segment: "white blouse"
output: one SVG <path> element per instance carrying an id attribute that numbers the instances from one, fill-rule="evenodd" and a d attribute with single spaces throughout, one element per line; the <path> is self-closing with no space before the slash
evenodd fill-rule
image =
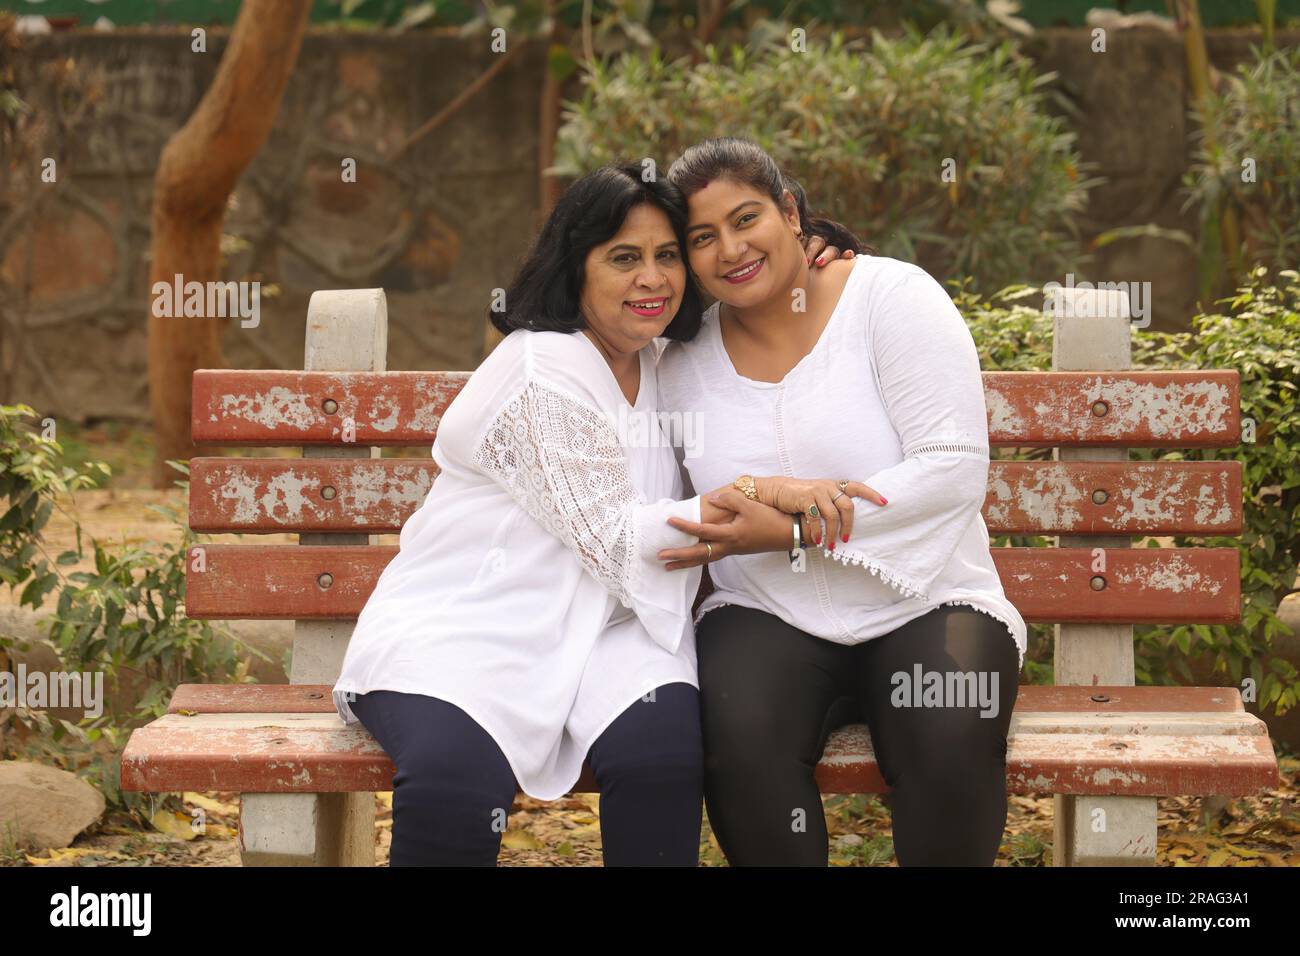
<path id="1" fill-rule="evenodd" d="M 332 698 L 345 723 L 357 722 L 348 704 L 352 696 L 380 689 L 436 696 L 461 708 L 491 735 L 505 755 L 523 791 L 548 801 L 572 790 L 592 742 L 630 705 L 663 683 L 682 682 L 698 687 L 691 608 L 702 572 L 668 572 L 656 552 L 697 543 L 697 539 L 668 525 L 669 515 L 700 521 L 699 496 L 682 501 L 682 481 L 673 451 L 659 430 L 655 361 L 663 339 L 640 351 L 641 379 L 637 402 L 630 407 L 601 351 L 582 333 L 516 331 L 505 337 L 468 380 L 442 418 L 431 452 L 441 471 L 426 499 L 401 529 L 399 554 L 385 567 L 355 626 Z"/>
<path id="2" fill-rule="evenodd" d="M 846 286 L 815 347 L 778 383 L 761 382 L 739 375 L 725 350 L 719 330 L 717 302 L 706 312 L 702 331 L 692 342 L 670 342 L 661 355 L 658 372 L 661 411 L 691 416 L 696 435 L 680 454 L 694 488 L 712 489 L 730 483 L 741 474 L 860 480 L 885 496 L 886 506 L 855 497 L 853 530 L 848 544 L 836 540 L 834 552 L 808 544 L 802 570 L 792 567 L 788 551 L 726 556 L 709 565 L 715 589 L 701 604 L 695 621 L 717 606 L 732 604 L 763 610 L 810 634 L 836 643 L 856 644 L 888 633 L 944 603 L 967 604 L 1002 621 L 1016 644 L 1021 667 L 1027 642 L 1025 621 L 1007 599 L 990 553 L 990 539 L 980 510 L 986 497 L 989 456 L 986 406 L 978 356 L 970 331 L 945 290 L 921 268 L 890 257 L 856 256 Z"/>

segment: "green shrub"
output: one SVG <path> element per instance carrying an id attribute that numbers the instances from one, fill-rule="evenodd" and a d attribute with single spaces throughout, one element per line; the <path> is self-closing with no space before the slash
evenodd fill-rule
<path id="1" fill-rule="evenodd" d="M 111 475 L 107 466 L 93 461 L 78 470 L 63 464 L 63 447 L 43 434 L 18 427 L 20 417 L 35 417 L 35 411 L 26 405 L 10 406 L 0 405 L 0 496 L 8 502 L 8 507 L 0 519 L 0 582 L 12 589 L 24 584 L 19 605 L 38 609 L 47 594 L 60 584 L 59 566 L 74 563 L 81 557 L 80 524 L 76 551 L 63 552 L 53 561 L 44 549 L 42 534 L 61 496 L 68 496 L 77 489 L 102 486 Z M 0 650 L 4 649 L 3 638 L 0 634 Z"/>
<path id="2" fill-rule="evenodd" d="M 1255 439 L 1227 449 L 1131 449 L 1131 460 L 1242 460 L 1243 468 L 1244 529 L 1241 537 L 1174 535 L 1174 546 L 1236 547 L 1241 554 L 1242 620 L 1240 625 L 1136 626 L 1135 663 L 1139 683 L 1173 683 L 1176 676 L 1192 681 L 1186 655 L 1209 653 L 1216 667 L 1239 686 L 1244 676 L 1254 679 L 1260 710 L 1271 704 L 1281 714 L 1297 703 L 1297 669 L 1270 651 L 1272 636 L 1290 631 L 1276 614 L 1281 601 L 1293 588 L 1300 559 L 1300 311 L 1300 274 L 1290 270 L 1279 273 L 1277 285 L 1267 285 L 1267 269 L 1256 268 L 1236 295 L 1219 301 L 1223 311 L 1195 315 L 1191 331 L 1175 333 L 1134 330 L 1132 359 L 1135 369 L 1238 369 L 1244 440 L 1253 426 Z M 1049 370 L 1051 366 L 1052 318 L 1042 310 L 1042 291 L 1020 285 L 984 299 L 964 286 L 954 290 L 954 301 L 969 324 L 985 371 Z M 997 536 L 995 545 L 1039 546 L 1049 539 L 1023 536 Z M 1050 667 L 1026 659 L 1027 677 L 1032 681 L 1050 674 Z M 1045 639 L 1051 629 L 1034 624 L 1035 641 Z M 1046 457 L 1044 449 L 1026 457 Z"/>
<path id="3" fill-rule="evenodd" d="M 710 46 L 707 60 L 693 67 L 685 59 L 669 64 L 656 48 L 649 55 L 626 54 L 609 64 L 594 62 L 584 77 L 586 89 L 580 101 L 568 103 L 557 144 L 555 172 L 574 177 L 604 164 L 653 158 L 663 172 L 690 144 L 719 134 L 753 138 L 806 187 L 811 209 L 844 223 L 883 254 L 920 263 L 935 275 L 970 275 L 982 290 L 1065 270 L 1080 254 L 1070 216 L 1083 208 L 1090 182 L 1081 181 L 1075 136 L 1060 118 L 1047 115 L 1041 86 L 1054 75 L 1039 75 L 1007 45 L 972 44 L 942 27 L 925 36 L 910 28 L 896 41 L 875 33 L 868 49 L 836 32 L 827 42 L 808 41 L 807 53 L 770 40 L 751 49 L 733 48 L 727 58 Z M 955 182 L 943 180 L 946 159 L 954 161 Z"/>
<path id="4" fill-rule="evenodd" d="M 96 570 L 64 574 L 59 568 L 80 562 L 85 555 L 81 527 L 73 512 L 77 546 L 52 560 L 44 551 L 42 532 L 60 496 L 107 480 L 109 468 L 95 461 L 78 470 L 65 466 L 63 448 L 54 440 L 18 426 L 20 418 L 36 415 L 29 406 L 0 406 L 0 493 L 9 503 L 0 521 L 0 581 L 12 589 L 25 584 L 19 603 L 39 611 L 49 593 L 58 591 L 57 611 L 47 620 L 48 639 L 65 671 L 104 672 L 105 706 L 103 714 L 74 724 L 34 709 L 18 708 L 6 720 L 7 725 L 21 724 L 28 732 L 23 756 L 63 767 L 86 778 L 103 793 L 110 805 L 136 808 L 145 797 L 118 791 L 119 755 L 132 729 L 164 713 L 173 688 L 183 682 L 247 680 L 247 665 L 230 631 L 184 616 L 185 561 L 190 547 L 199 542 L 173 507 L 148 506 L 168 517 L 179 532 L 179 544 L 148 543 L 148 547 L 109 546 L 89 538 Z M 129 713 L 111 705 L 123 697 L 117 690 L 127 674 L 146 682 L 137 706 Z M 10 648 L 30 649 L 12 637 L 0 634 L 0 661 Z M 180 472 L 189 474 L 185 463 L 170 462 Z"/>
<path id="5" fill-rule="evenodd" d="M 1194 163 L 1184 179 L 1191 190 L 1192 199 L 1208 209 L 1217 208 L 1220 199 L 1229 199 L 1240 212 L 1244 262 L 1263 264 L 1274 270 L 1293 268 L 1300 262 L 1300 48 L 1290 47 L 1265 55 L 1256 47 L 1253 62 L 1240 64 L 1236 74 L 1227 76 L 1224 93 L 1213 96 L 1199 116 L 1201 126 Z M 1242 163 L 1253 159 L 1253 182 L 1242 179 L 1247 172 Z"/>

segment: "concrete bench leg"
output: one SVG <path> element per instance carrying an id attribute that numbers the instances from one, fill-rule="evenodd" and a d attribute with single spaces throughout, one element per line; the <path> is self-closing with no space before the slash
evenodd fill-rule
<path id="1" fill-rule="evenodd" d="M 1156 797 L 1100 796 L 1058 796 L 1054 796 L 1054 866 L 1154 866 L 1157 846 Z"/>
<path id="2" fill-rule="evenodd" d="M 241 859 L 244 866 L 373 866 L 375 862 L 374 841 L 374 795 L 368 791 L 359 793 L 241 794 L 240 843 Z"/>
<path id="3" fill-rule="evenodd" d="M 1115 866 L 1154 865 L 1156 848 L 1156 797 L 1054 795 L 1054 863 L 1058 866 Z M 1053 297 L 1053 369 L 1057 371 L 1128 370 L 1131 366 L 1131 306 L 1124 292 L 1074 289 L 1057 289 Z M 1057 685 L 1134 685 L 1135 679 L 1132 625 L 1058 624 L 1055 629 L 1054 671 Z M 1054 452 L 1055 460 L 1127 461 L 1127 448 L 1057 447 Z M 1109 548 L 1131 546 L 1131 540 L 1097 535 L 1059 535 L 1058 547 Z"/>
<path id="4" fill-rule="evenodd" d="M 371 792 L 353 793 L 243 794 L 241 805 L 241 855 L 244 865 L 374 866 L 374 798 Z M 387 338 L 386 300 L 382 289 L 315 291 L 308 308 L 304 369 L 310 371 L 385 371 Z M 302 620 L 296 622 L 290 683 L 333 684 L 338 678 L 353 622 Z M 304 446 L 303 458 L 379 458 L 377 446 Z M 375 544 L 373 535 L 344 533 L 301 533 L 298 541 L 303 546 Z"/>

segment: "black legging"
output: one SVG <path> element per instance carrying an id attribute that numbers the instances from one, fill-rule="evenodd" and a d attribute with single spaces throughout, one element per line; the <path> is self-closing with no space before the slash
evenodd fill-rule
<path id="1" fill-rule="evenodd" d="M 996 856 L 1006 823 L 1006 738 L 1018 689 L 1019 668 L 1017 647 L 1003 623 L 968 606 L 942 605 L 887 634 L 856 645 L 842 645 L 812 636 L 763 611 L 724 605 L 705 614 L 696 631 L 705 753 L 705 799 L 710 825 L 731 865 L 828 865 L 827 828 L 814 772 L 829 733 L 842 724 L 865 721 L 889 793 L 895 851 L 899 866 L 991 866 Z M 913 678 L 918 662 L 924 673 L 984 672 L 987 691 L 997 674 L 996 714 L 982 718 L 979 705 L 959 706 L 951 694 L 945 706 L 894 706 L 897 673 Z"/>
<path id="2" fill-rule="evenodd" d="M 517 785 L 512 769 L 494 739 L 461 708 L 433 696 L 380 690 L 357 696 L 350 707 L 395 763 L 390 866 L 494 866 Z M 697 866 L 702 818 L 702 755 L 698 690 L 689 684 L 674 681 L 631 703 L 592 743 L 587 758 L 600 793 L 599 820 L 605 866 Z"/>

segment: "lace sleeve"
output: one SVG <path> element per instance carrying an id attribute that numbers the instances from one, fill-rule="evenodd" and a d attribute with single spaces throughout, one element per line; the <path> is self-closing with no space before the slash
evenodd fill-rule
<path id="1" fill-rule="evenodd" d="M 699 522 L 699 496 L 681 502 L 669 498 L 647 503 L 632 481 L 624 451 L 608 418 L 588 403 L 533 377 L 505 403 L 483 432 L 473 452 L 474 466 L 500 484 L 531 517 L 575 554 L 585 569 L 625 606 L 637 612 L 658 642 L 675 652 L 700 575 L 698 568 L 666 572 L 657 557 L 658 550 L 696 544 L 696 539 L 666 523 L 671 514 Z"/>

